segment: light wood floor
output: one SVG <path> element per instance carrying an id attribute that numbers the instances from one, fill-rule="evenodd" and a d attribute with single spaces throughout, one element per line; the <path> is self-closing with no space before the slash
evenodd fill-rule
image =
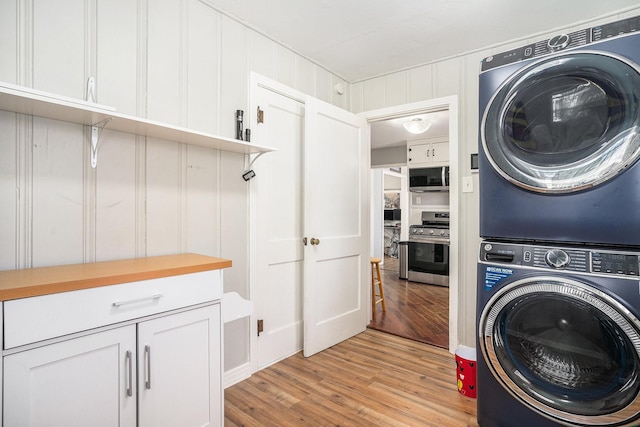
<path id="1" fill-rule="evenodd" d="M 448 349 L 449 343 L 449 288 L 445 287 L 420 283 L 399 279 L 398 263 L 397 259 L 385 256 L 384 262 L 381 266 L 387 311 L 383 313 L 381 303 L 376 306 L 376 319 L 370 322 L 369 327 L 378 330 Z"/>
<path id="2" fill-rule="evenodd" d="M 457 390 L 454 356 L 446 350 L 378 331 L 369 329 L 354 337 L 309 358 L 297 354 L 258 372 L 248 379 L 225 390 L 225 426 L 270 426 L 287 427 L 310 426 L 405 426 L 476 427 L 476 400 L 460 395 Z"/>

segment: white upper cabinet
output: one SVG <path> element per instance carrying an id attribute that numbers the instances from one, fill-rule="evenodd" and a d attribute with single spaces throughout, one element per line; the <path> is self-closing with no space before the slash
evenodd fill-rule
<path id="1" fill-rule="evenodd" d="M 449 163 L 449 144 L 448 139 L 445 138 L 435 139 L 427 139 L 411 141 L 407 143 L 407 163 L 409 168 L 447 166 Z"/>

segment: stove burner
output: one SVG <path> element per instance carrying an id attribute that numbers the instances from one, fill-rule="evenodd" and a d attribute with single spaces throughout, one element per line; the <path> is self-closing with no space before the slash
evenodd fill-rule
<path id="1" fill-rule="evenodd" d="M 410 225 L 410 229 L 417 228 L 422 228 L 445 229 L 449 229 L 449 224 L 433 223 L 429 224 L 415 225 Z"/>
<path id="2" fill-rule="evenodd" d="M 423 211 L 421 214 L 422 224 L 411 225 L 409 228 L 409 241 L 425 241 L 429 240 L 448 241 L 450 237 L 449 226 L 449 212 L 435 212 Z"/>

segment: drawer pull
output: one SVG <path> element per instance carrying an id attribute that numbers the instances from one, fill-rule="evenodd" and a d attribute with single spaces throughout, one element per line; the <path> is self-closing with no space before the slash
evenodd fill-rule
<path id="1" fill-rule="evenodd" d="M 151 362 L 150 347 L 149 345 L 145 345 L 144 351 L 145 359 L 145 388 L 147 389 L 151 389 Z"/>
<path id="2" fill-rule="evenodd" d="M 154 301 L 159 299 L 164 296 L 161 294 L 155 294 L 151 296 L 135 299 L 123 301 L 117 301 L 112 303 L 113 307 L 119 308 L 120 307 L 126 305 L 140 303 L 150 301 Z"/>
<path id="3" fill-rule="evenodd" d="M 126 394 L 128 397 L 132 397 L 133 393 L 132 386 L 133 369 L 132 364 L 132 352 L 130 351 L 126 351 L 125 356 L 125 362 L 127 373 L 128 373 L 127 378 Z"/>

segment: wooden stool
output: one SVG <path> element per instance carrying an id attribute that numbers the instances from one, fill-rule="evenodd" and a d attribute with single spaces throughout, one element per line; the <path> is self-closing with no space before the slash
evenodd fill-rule
<path id="1" fill-rule="evenodd" d="M 383 284 L 380 269 L 380 265 L 381 259 L 372 257 L 370 260 L 371 266 L 371 289 L 372 311 L 372 316 L 374 321 L 376 318 L 376 306 L 378 303 L 382 303 L 382 308 L 383 312 L 386 312 L 386 306 L 384 296 Z M 378 286 L 378 290 L 376 293 L 376 284 Z"/>

